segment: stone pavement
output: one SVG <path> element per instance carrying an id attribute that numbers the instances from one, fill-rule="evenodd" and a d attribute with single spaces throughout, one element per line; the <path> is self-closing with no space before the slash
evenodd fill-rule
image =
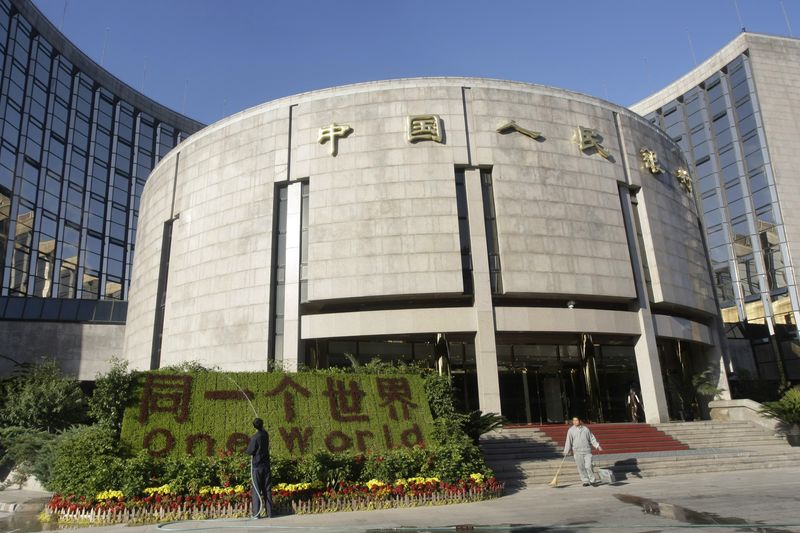
<path id="1" fill-rule="evenodd" d="M 405 526 L 415 526 L 425 531 L 443 527 L 469 524 L 479 526 L 506 524 L 526 524 L 532 526 L 519 532 L 600 530 L 651 533 L 662 531 L 768 531 L 773 533 L 800 532 L 800 463 L 794 468 L 695 474 L 690 473 L 641 479 L 633 478 L 611 485 L 584 487 L 575 484 L 556 488 L 540 485 L 515 491 L 500 499 L 483 502 L 447 506 L 309 515 L 280 516 L 271 520 L 186 522 L 161 527 L 161 531 L 273 531 L 330 533 L 374 529 L 391 530 Z M 155 525 L 137 527 L 111 526 L 70 530 L 97 533 L 151 533 L 160 531 Z M 14 524 L 0 517 L 0 531 L 19 533 L 36 530 Z M 0 492 L 0 501 L 10 502 L 14 491 Z M 508 529 L 479 527 L 475 531 L 508 531 Z"/>

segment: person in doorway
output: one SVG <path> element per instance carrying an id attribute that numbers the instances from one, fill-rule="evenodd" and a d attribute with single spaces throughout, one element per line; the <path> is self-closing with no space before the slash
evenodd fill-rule
<path id="1" fill-rule="evenodd" d="M 626 400 L 627 409 L 629 414 L 630 421 L 635 423 L 639 421 L 639 412 L 641 408 L 642 404 L 640 399 L 637 394 L 635 388 L 631 386 L 628 394 Z"/>
<path id="2" fill-rule="evenodd" d="M 270 472 L 269 437 L 264 427 L 263 420 L 255 417 L 252 424 L 256 431 L 250 440 L 246 453 L 252 456 L 251 464 L 252 496 L 252 518 L 264 517 L 272 518 L 272 491 Z"/>
<path id="3" fill-rule="evenodd" d="M 573 454 L 578 472 L 584 487 L 591 485 L 596 487 L 598 484 L 593 470 L 592 461 L 592 449 L 594 446 L 600 452 L 602 449 L 599 443 L 588 427 L 582 424 L 581 418 L 576 416 L 572 420 L 572 425 L 567 433 L 564 450 L 564 456 Z"/>

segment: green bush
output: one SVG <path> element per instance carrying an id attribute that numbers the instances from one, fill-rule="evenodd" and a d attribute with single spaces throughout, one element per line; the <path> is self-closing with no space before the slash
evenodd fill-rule
<path id="1" fill-rule="evenodd" d="M 86 398 L 75 379 L 64 376 L 54 359 L 44 359 L 39 363 L 26 366 L 14 376 L 2 383 L 3 389 L 0 393 L 4 400 L 0 415 L 0 425 L 5 426 L 16 426 L 47 431 L 52 433 L 86 421 Z"/>
<path id="2" fill-rule="evenodd" d="M 429 460 L 432 456 L 431 449 L 417 446 L 410 449 L 397 449 L 380 453 L 369 454 L 364 458 L 360 481 L 366 481 L 376 479 L 386 482 L 393 482 L 397 479 L 427 475 L 429 468 Z"/>
<path id="3" fill-rule="evenodd" d="M 479 448 L 473 444 L 470 438 L 463 436 L 459 439 L 454 438 L 436 447 L 430 466 L 430 476 L 435 477 L 447 482 L 455 482 L 461 479 L 468 479 L 471 473 L 479 473 L 491 476 L 491 472 L 486 465 L 482 454 Z"/>
<path id="4" fill-rule="evenodd" d="M 0 445 L 5 451 L 0 460 L 0 466 L 14 466 L 23 482 L 32 474 L 42 483 L 46 484 L 50 479 L 52 463 L 54 455 L 53 447 L 57 436 L 46 431 L 15 426 L 0 428 Z"/>
<path id="5" fill-rule="evenodd" d="M 164 484 L 164 465 L 162 461 L 153 457 L 143 450 L 132 457 L 126 458 L 122 464 L 120 480 L 116 485 L 106 488 L 117 490 L 122 490 L 126 496 L 139 495 L 143 494 L 144 489 L 148 487 L 160 486 Z"/>
<path id="6" fill-rule="evenodd" d="M 432 414 L 434 418 L 443 418 L 450 417 L 456 414 L 455 401 L 452 386 L 448 377 L 435 374 L 431 374 L 425 377 L 424 387 L 425 392 Z"/>
<path id="7" fill-rule="evenodd" d="M 479 410 L 475 410 L 468 414 L 464 422 L 463 428 L 466 435 L 470 437 L 475 445 L 478 444 L 481 435 L 502 427 L 507 421 L 504 416 L 494 413 L 483 413 Z"/>
<path id="8" fill-rule="evenodd" d="M 341 481 L 357 479 L 356 465 L 353 457 L 345 454 L 333 454 L 326 452 L 314 452 L 316 453 L 304 455 L 299 461 L 297 467 L 297 478 L 294 482 L 307 482 L 320 481 L 328 485 L 332 485 Z"/>
<path id="9" fill-rule="evenodd" d="M 196 494 L 201 487 L 218 485 L 218 481 L 214 458 L 189 456 L 180 456 L 178 457 L 170 457 L 164 460 L 162 484 L 168 483 L 173 491 L 180 494 Z"/>
<path id="10" fill-rule="evenodd" d="M 795 387 L 790 389 L 777 401 L 764 403 L 760 414 L 779 420 L 785 427 L 790 427 L 796 424 L 800 424 L 800 387 Z"/>
<path id="11" fill-rule="evenodd" d="M 111 368 L 108 373 L 97 377 L 94 391 L 88 402 L 90 417 L 98 423 L 112 427 L 119 434 L 125 409 L 131 402 L 133 398 L 133 388 L 137 374 L 128 370 L 128 362 L 114 357 L 111 361 Z"/>
<path id="12" fill-rule="evenodd" d="M 299 470 L 299 459 L 280 456 L 271 456 L 271 480 L 273 484 L 282 483 L 294 483 L 300 479 Z M 248 459 L 248 479 L 250 464 Z"/>
<path id="13" fill-rule="evenodd" d="M 250 481 L 251 473 L 251 466 L 250 457 L 244 454 L 222 453 L 220 456 L 214 459 L 213 463 L 215 470 L 215 476 L 218 481 L 218 484 L 223 486 L 227 483 L 231 485 L 244 484 Z"/>
<path id="14" fill-rule="evenodd" d="M 46 486 L 49 490 L 65 495 L 72 494 L 93 497 L 99 492 L 119 486 L 124 468 L 124 460 L 120 458 L 120 453 L 114 430 L 104 426 L 77 426 L 65 431 L 59 436 L 54 445 L 54 459 L 51 478 Z"/>

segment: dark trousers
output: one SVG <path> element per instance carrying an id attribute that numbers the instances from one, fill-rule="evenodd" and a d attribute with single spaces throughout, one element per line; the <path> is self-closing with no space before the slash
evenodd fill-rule
<path id="1" fill-rule="evenodd" d="M 252 499 L 252 517 L 258 517 L 261 512 L 261 500 L 258 495 L 260 494 L 265 506 L 264 513 L 266 517 L 272 517 L 272 509 L 273 505 L 272 500 L 270 469 L 268 465 L 264 467 L 253 467 L 252 472 L 253 490 L 251 491 Z"/>

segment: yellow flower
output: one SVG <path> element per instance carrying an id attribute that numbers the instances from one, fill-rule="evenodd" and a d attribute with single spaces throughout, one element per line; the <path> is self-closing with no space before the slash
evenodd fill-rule
<path id="1" fill-rule="evenodd" d="M 484 475 L 480 473 L 474 473 L 470 475 L 470 478 L 477 484 L 482 484 L 484 481 Z"/>
<path id="2" fill-rule="evenodd" d="M 169 484 L 166 484 L 159 487 L 149 487 L 144 489 L 144 493 L 148 495 L 156 494 L 165 495 L 171 494 L 171 488 Z"/>
<path id="3" fill-rule="evenodd" d="M 372 490 L 377 487 L 378 488 L 380 488 L 386 486 L 386 483 L 376 479 L 370 479 L 366 484 L 368 489 Z"/>
<path id="4" fill-rule="evenodd" d="M 122 499 L 124 496 L 122 491 L 118 490 L 107 490 L 101 492 L 96 495 L 96 500 L 103 501 L 113 499 Z"/>

